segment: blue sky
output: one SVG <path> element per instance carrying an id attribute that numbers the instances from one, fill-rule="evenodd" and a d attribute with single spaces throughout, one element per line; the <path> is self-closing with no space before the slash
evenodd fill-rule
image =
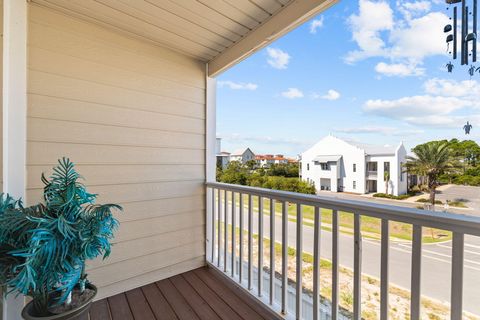
<path id="1" fill-rule="evenodd" d="M 255 153 L 280 153 L 292 156 L 302 152 L 325 135 L 332 134 L 339 137 L 367 143 L 395 145 L 403 141 L 408 148 L 432 139 L 466 138 L 461 128 L 468 119 L 474 127 L 469 138 L 479 140 L 480 133 L 480 72 L 470 78 L 467 69 L 456 61 L 453 73 L 447 73 L 445 65 L 451 60 L 448 54 L 442 27 L 448 23 L 451 9 L 447 11 L 443 0 L 423 1 L 361 1 L 343 1 L 339 3 L 222 74 L 218 78 L 217 119 L 217 133 L 222 139 L 222 149 L 229 152 L 249 146 Z"/>

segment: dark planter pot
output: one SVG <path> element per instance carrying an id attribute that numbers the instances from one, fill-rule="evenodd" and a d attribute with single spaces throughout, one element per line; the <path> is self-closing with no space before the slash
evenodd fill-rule
<path id="1" fill-rule="evenodd" d="M 88 313 L 91 306 L 92 301 L 95 296 L 97 292 L 97 288 L 92 284 L 87 284 L 87 287 L 96 293 L 89 298 L 85 303 L 75 308 L 61 314 L 53 314 L 46 316 L 35 316 L 33 313 L 33 301 L 31 301 L 24 307 L 22 311 L 22 315 L 23 319 L 28 320 L 79 320 L 88 319 L 87 313 Z"/>

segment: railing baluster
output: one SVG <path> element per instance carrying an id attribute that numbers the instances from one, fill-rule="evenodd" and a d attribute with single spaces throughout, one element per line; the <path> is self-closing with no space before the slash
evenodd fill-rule
<path id="1" fill-rule="evenodd" d="M 253 236 L 252 232 L 253 232 L 252 228 L 253 220 L 253 197 L 250 193 L 249 196 L 249 202 L 248 223 L 248 290 L 252 290 L 253 267 L 252 263 L 253 257 Z"/>
<path id="2" fill-rule="evenodd" d="M 257 271 L 258 279 L 258 296 L 260 297 L 262 296 L 263 286 L 263 236 L 264 238 L 263 229 L 263 197 L 258 197 L 258 202 L 259 200 L 258 207 L 258 273 Z"/>
<path id="3" fill-rule="evenodd" d="M 212 219 L 211 224 L 212 222 L 211 233 L 212 231 L 211 240 L 211 263 L 214 263 L 215 259 L 215 245 L 216 237 L 215 239 L 216 233 L 215 227 L 216 225 L 216 216 L 215 193 L 215 189 L 211 187 L 212 200 L 211 198 L 212 204 L 211 206 L 212 210 L 211 217 Z"/>
<path id="4" fill-rule="evenodd" d="M 231 247 L 231 275 L 233 278 L 235 274 L 236 246 L 236 209 L 235 192 L 232 192 L 232 203 L 231 208 L 232 206 L 232 211 L 231 236 L 231 242 L 232 240 Z"/>
<path id="5" fill-rule="evenodd" d="M 338 307 L 339 289 L 339 258 L 338 260 L 339 252 L 338 242 L 339 236 L 339 226 L 338 215 L 337 210 L 332 210 L 332 312 L 331 310 L 332 316 L 332 320 L 338 320 Z"/>
<path id="6" fill-rule="evenodd" d="M 463 291 L 465 234 L 478 235 L 479 221 L 446 214 L 427 220 L 431 215 L 427 212 L 418 212 L 385 206 L 371 206 L 357 202 L 337 202 L 331 199 L 290 193 L 209 182 L 207 186 L 207 209 L 207 214 L 211 214 L 206 221 L 207 240 L 212 242 L 210 247 L 207 243 L 207 263 L 228 274 L 235 282 L 237 274 L 239 284 L 248 277 L 248 288 L 252 295 L 262 296 L 264 283 L 263 259 L 264 247 L 264 199 L 270 199 L 270 243 L 269 305 L 275 305 L 276 281 L 276 227 L 276 203 L 276 199 L 282 203 L 282 250 L 281 309 L 285 316 L 294 306 L 296 319 L 302 319 L 303 310 L 303 206 L 310 206 L 314 207 L 313 256 L 313 320 L 319 320 L 321 315 L 320 309 L 321 223 L 322 206 L 354 212 L 353 319 L 361 319 L 362 249 L 361 219 L 362 215 L 381 219 L 380 313 L 378 319 L 387 320 L 389 313 L 389 288 L 390 220 L 413 224 L 411 275 L 411 296 L 410 319 L 419 319 L 421 314 L 422 227 L 437 228 L 453 231 L 451 282 L 451 320 L 461 320 L 463 315 Z M 337 320 L 339 316 L 339 222 L 340 216 L 337 210 L 332 210 L 332 305 L 331 318 Z M 289 288 L 288 266 L 289 258 L 289 244 L 293 245 L 293 239 L 289 240 L 289 203 L 295 203 L 296 207 L 296 288 Z M 255 217 L 254 199 L 258 196 L 258 261 L 253 262 L 253 244 Z M 253 284 L 254 267 L 258 266 L 258 285 Z M 295 302 L 288 300 L 296 290 Z M 244 239 L 244 232 L 248 227 L 248 238 Z M 244 264 L 245 249 L 248 261 Z M 244 246 L 246 239 L 249 246 Z M 248 263 L 248 271 L 244 269 Z M 248 214 L 246 209 L 248 200 Z M 239 228 L 239 234 L 235 231 Z"/>
<path id="7" fill-rule="evenodd" d="M 320 255 L 321 219 L 320 208 L 315 206 L 314 221 L 314 241 L 313 264 L 313 320 L 320 320 L 319 305 L 319 297 L 320 291 L 319 293 L 320 271 Z"/>
<path id="8" fill-rule="evenodd" d="M 243 259 L 243 239 L 244 219 L 243 196 L 243 193 L 239 193 L 239 208 L 240 206 L 239 213 L 240 217 L 239 218 L 239 266 L 239 282 L 242 283 Z"/>
<path id="9" fill-rule="evenodd" d="M 221 257 L 222 244 L 221 235 L 221 227 L 222 229 L 221 220 L 222 220 L 221 207 L 222 202 L 221 201 L 221 191 L 222 190 L 218 189 L 217 199 L 218 203 L 217 218 L 218 227 L 217 231 L 218 235 L 218 244 L 217 263 L 217 267 L 219 267 L 220 269 Z"/>
<path id="10" fill-rule="evenodd" d="M 282 313 L 286 315 L 287 313 L 288 284 L 288 202 L 283 201 L 282 208 Z"/>
<path id="11" fill-rule="evenodd" d="M 272 305 L 274 301 L 275 276 L 275 256 L 276 258 L 275 251 L 275 210 L 275 200 L 271 198 L 270 203 L 270 291 L 269 289 L 270 295 L 270 304 Z"/>
<path id="12" fill-rule="evenodd" d="M 228 262 L 227 258 L 228 250 L 228 211 L 228 194 L 227 190 L 225 190 L 224 199 L 224 272 L 227 272 L 227 268 Z"/>
<path id="13" fill-rule="evenodd" d="M 382 219 L 381 222 L 381 286 L 380 293 L 381 291 L 380 316 L 380 320 L 388 320 L 389 300 L 389 292 L 388 294 L 389 286 L 389 221 L 386 219 Z"/>
<path id="14" fill-rule="evenodd" d="M 302 306 L 303 296 L 302 283 L 303 261 L 303 218 L 302 205 L 299 203 L 297 203 L 296 230 L 296 319 L 302 319 Z"/>
<path id="15" fill-rule="evenodd" d="M 362 254 L 361 252 L 362 248 L 361 241 L 362 243 L 361 232 L 361 218 L 359 214 L 354 214 L 354 286 L 353 293 L 354 297 L 353 316 L 354 319 L 359 320 L 361 319 L 361 262 Z"/>
<path id="16" fill-rule="evenodd" d="M 410 319 L 420 319 L 420 315 L 421 283 L 421 279 L 422 239 L 422 226 L 418 225 L 413 225 L 412 255 L 412 259 L 411 278 L 411 302 Z"/>
<path id="17" fill-rule="evenodd" d="M 461 320 L 463 311 L 463 275 L 464 253 L 464 233 L 453 232 L 452 249 L 452 256 L 451 287 L 451 320 Z"/>

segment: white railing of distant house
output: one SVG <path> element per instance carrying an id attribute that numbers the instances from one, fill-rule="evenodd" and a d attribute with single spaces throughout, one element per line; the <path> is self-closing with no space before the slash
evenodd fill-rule
<path id="1" fill-rule="evenodd" d="M 421 302 L 422 228 L 433 228 L 450 231 L 453 235 L 452 247 L 451 294 L 451 320 L 462 320 L 463 287 L 464 235 L 480 236 L 480 218 L 440 212 L 434 212 L 362 201 L 353 201 L 334 198 L 212 182 L 207 184 L 207 195 L 210 203 L 207 224 L 207 258 L 209 265 L 219 269 L 275 310 L 290 318 L 302 319 L 302 258 L 303 206 L 310 206 L 314 208 L 313 296 L 313 320 L 320 319 L 319 292 L 321 213 L 321 209 L 332 209 L 332 296 L 330 315 L 332 319 L 339 319 L 339 211 L 352 213 L 354 217 L 353 243 L 354 247 L 353 282 L 353 319 L 361 319 L 361 279 L 362 269 L 361 252 L 362 248 L 361 215 L 381 219 L 380 314 L 380 319 L 388 319 L 389 257 L 389 221 L 402 222 L 413 225 L 411 272 L 411 286 L 410 319 L 419 319 Z M 282 203 L 281 271 L 281 297 L 279 303 L 275 302 L 275 254 L 270 254 L 269 269 L 269 283 L 268 290 L 264 290 L 263 285 L 264 280 L 263 242 L 265 238 L 270 238 L 270 252 L 275 252 L 275 202 Z M 296 204 L 296 259 L 295 309 L 292 315 L 287 308 L 287 296 L 289 291 L 287 270 L 288 266 L 288 204 Z M 258 216 L 258 260 L 253 262 L 253 225 L 255 208 Z M 264 234 L 264 211 L 263 204 L 265 199 L 270 200 L 269 236 Z M 236 235 L 238 229 L 239 235 L 239 253 L 236 252 Z M 244 252 L 244 232 L 247 237 L 247 253 Z M 258 198 L 258 207 L 254 207 L 254 197 Z M 254 284 L 254 267 L 258 282 Z M 269 297 L 263 296 L 266 291 Z"/>

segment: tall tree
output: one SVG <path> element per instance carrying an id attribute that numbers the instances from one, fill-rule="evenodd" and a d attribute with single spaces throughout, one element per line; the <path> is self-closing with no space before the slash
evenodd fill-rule
<path id="1" fill-rule="evenodd" d="M 414 156 L 407 156 L 407 161 L 405 165 L 406 170 L 411 173 L 426 177 L 429 191 L 430 193 L 430 203 L 435 205 L 435 195 L 438 184 L 438 179 L 440 175 L 457 171 L 458 167 L 458 163 L 452 155 L 447 141 L 433 141 L 425 144 L 419 145 L 412 149 Z"/>
<path id="2" fill-rule="evenodd" d="M 390 173 L 387 171 L 384 172 L 385 189 L 386 190 L 385 193 L 388 194 L 389 192 L 389 187 L 390 177 Z"/>

